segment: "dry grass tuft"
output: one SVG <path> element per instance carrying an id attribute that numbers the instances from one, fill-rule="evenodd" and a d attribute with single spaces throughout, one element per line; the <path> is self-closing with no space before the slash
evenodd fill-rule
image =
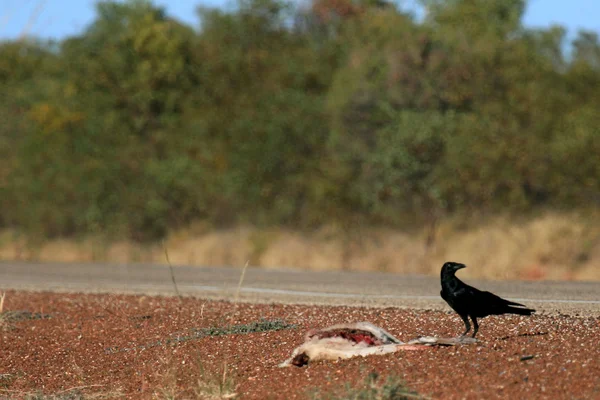
<path id="1" fill-rule="evenodd" d="M 316 390 L 309 396 L 314 400 L 402 400 L 425 399 L 427 398 L 407 388 L 402 380 L 395 376 L 389 376 L 383 383 L 379 379 L 379 374 L 375 371 L 368 374 L 363 383 L 357 386 L 353 383 L 346 384 L 344 390 L 338 390 L 323 392 Z"/>
<path id="2" fill-rule="evenodd" d="M 2 292 L 0 296 L 0 329 L 2 330 L 6 330 L 8 325 L 7 324 L 7 319 L 5 314 L 4 313 L 4 299 L 5 301 L 6 292 Z"/>
<path id="3" fill-rule="evenodd" d="M 201 365 L 200 368 L 200 376 L 197 382 L 197 385 L 194 391 L 198 399 L 215 400 L 235 399 L 238 395 L 236 392 L 238 386 L 235 379 L 229 371 L 228 365 L 225 361 L 223 364 L 222 371 L 218 371 L 215 373 L 207 373 Z"/>
<path id="4" fill-rule="evenodd" d="M 159 375 L 162 377 L 160 386 L 154 390 L 153 398 L 165 400 L 174 400 L 179 398 L 205 400 L 219 400 L 234 399 L 238 396 L 236 392 L 238 385 L 235 376 L 231 373 L 231 369 L 227 362 L 223 362 L 221 367 L 215 370 L 207 371 L 201 361 L 199 360 L 197 364 L 183 367 L 174 358 L 170 357 L 162 360 L 162 364 L 166 366 L 166 371 Z M 185 375 L 181 373 L 180 368 L 192 368 L 198 378 L 194 381 L 186 380 L 182 381 L 181 378 Z"/>
<path id="5" fill-rule="evenodd" d="M 46 394 L 42 391 L 28 392 L 6 391 L 0 391 L 0 394 L 5 392 L 8 396 L 5 398 L 22 398 L 28 400 L 98 400 L 119 399 L 127 397 L 119 390 L 115 390 L 103 392 L 97 392 L 89 393 L 84 390 L 103 385 L 90 385 L 88 386 L 74 387 L 51 394 Z"/>

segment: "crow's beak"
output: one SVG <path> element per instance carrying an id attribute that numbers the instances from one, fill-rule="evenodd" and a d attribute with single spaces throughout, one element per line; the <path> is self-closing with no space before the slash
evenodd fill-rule
<path id="1" fill-rule="evenodd" d="M 455 266 L 455 270 L 459 270 L 467 267 L 465 266 L 467 265 L 461 264 L 459 264 Z"/>

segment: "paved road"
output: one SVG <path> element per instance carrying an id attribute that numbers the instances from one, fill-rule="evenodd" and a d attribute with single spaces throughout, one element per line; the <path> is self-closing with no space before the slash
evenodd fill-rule
<path id="1" fill-rule="evenodd" d="M 247 268 L 239 295 L 240 301 L 360 305 L 384 307 L 388 306 L 450 310 L 439 296 L 439 278 L 415 275 L 348 272 L 309 272 L 294 270 L 272 270 Z M 79 292 L 97 292 L 174 295 L 175 291 L 168 266 L 131 264 L 125 265 L 90 264 L 69 264 L 0 262 L 0 289 L 41 290 Z M 469 280 L 468 283 L 510 299 L 525 303 L 542 312 L 600 316 L 600 282 L 500 282 Z M 185 295 L 218 299 L 234 299 L 243 268 L 217 267 L 189 267 L 177 266 L 173 268 L 179 292 Z"/>

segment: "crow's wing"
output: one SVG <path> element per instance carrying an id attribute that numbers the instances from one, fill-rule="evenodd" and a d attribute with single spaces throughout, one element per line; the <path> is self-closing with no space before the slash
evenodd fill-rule
<path id="1" fill-rule="evenodd" d="M 504 299 L 488 291 L 482 291 L 475 289 L 477 291 L 473 293 L 472 308 L 470 314 L 476 317 L 483 317 L 489 315 L 498 315 L 506 313 L 516 312 L 519 313 L 519 310 L 527 310 L 525 309 L 519 309 L 515 307 L 525 307 L 524 305 Z"/>
<path id="2" fill-rule="evenodd" d="M 461 282 L 457 286 L 451 290 L 442 290 L 440 294 L 443 299 L 460 315 L 466 315 L 470 313 L 471 305 L 473 301 L 473 296 L 468 286 Z"/>

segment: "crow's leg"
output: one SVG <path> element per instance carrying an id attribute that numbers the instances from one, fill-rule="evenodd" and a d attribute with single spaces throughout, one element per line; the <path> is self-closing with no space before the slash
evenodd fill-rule
<path id="1" fill-rule="evenodd" d="M 477 319 L 475 317 L 471 316 L 471 318 L 473 322 L 474 327 L 474 331 L 472 335 L 472 336 L 474 339 L 478 331 L 479 327 L 478 322 L 477 324 Z"/>
<path id="2" fill-rule="evenodd" d="M 461 336 L 466 336 L 469 331 L 470 331 L 471 327 L 469 320 L 468 315 L 460 315 L 465 325 L 466 330 L 465 331 Z"/>

